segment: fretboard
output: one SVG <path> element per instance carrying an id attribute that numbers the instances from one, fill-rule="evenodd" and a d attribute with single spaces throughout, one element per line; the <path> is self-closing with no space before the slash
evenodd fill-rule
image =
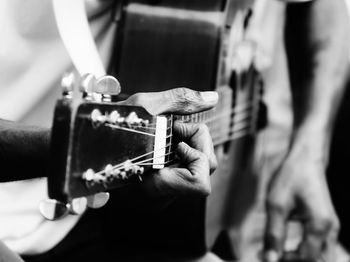
<path id="1" fill-rule="evenodd" d="M 233 99 L 232 89 L 228 87 L 222 87 L 218 90 L 219 96 L 219 100 L 216 107 L 208 111 L 187 115 L 176 116 L 176 118 L 185 122 L 200 123 L 205 123 L 208 127 L 212 137 L 214 145 L 219 145 L 228 141 L 237 139 L 256 132 L 256 125 L 259 103 L 258 99 L 242 99 L 236 103 L 233 103 L 232 97 Z"/>

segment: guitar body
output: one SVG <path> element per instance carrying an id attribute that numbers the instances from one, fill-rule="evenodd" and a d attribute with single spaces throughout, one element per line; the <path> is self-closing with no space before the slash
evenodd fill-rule
<path id="1" fill-rule="evenodd" d="M 261 83 L 256 71 L 251 67 L 247 70 L 237 72 L 231 68 L 232 54 L 243 39 L 242 33 L 249 17 L 249 7 L 252 1 L 196 0 L 166 0 L 160 1 L 132 0 L 127 2 L 122 12 L 116 15 L 118 25 L 115 48 L 109 72 L 118 78 L 125 93 L 129 95 L 138 92 L 160 91 L 181 86 L 197 90 L 212 90 L 230 87 L 232 96 L 227 98 L 230 105 L 239 104 L 248 104 L 260 94 Z M 241 185 L 248 181 L 254 145 L 254 137 L 250 133 L 216 148 L 219 156 L 219 168 L 212 176 L 212 193 L 207 199 L 203 198 L 186 196 L 173 199 L 153 199 L 139 198 L 138 186 L 113 191 L 108 206 L 115 215 L 110 217 L 110 223 L 117 226 L 115 233 L 122 246 L 131 247 L 134 251 L 141 247 L 150 250 L 164 250 L 176 253 L 199 254 L 213 248 L 221 257 L 234 258 L 234 253 L 232 241 L 232 228 L 240 223 L 240 219 L 234 212 L 243 213 L 242 199 L 246 202 L 254 197 L 252 192 L 245 192 Z M 223 121 L 222 125 L 213 126 L 210 130 L 220 129 L 227 124 Z M 135 198 L 130 198 L 130 192 L 134 194 Z"/>

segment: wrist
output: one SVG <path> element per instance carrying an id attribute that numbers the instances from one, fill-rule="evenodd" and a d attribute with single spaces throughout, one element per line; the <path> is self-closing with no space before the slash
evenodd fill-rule
<path id="1" fill-rule="evenodd" d="M 301 128 L 293 132 L 288 155 L 291 157 L 295 157 L 305 159 L 310 159 L 307 161 L 317 161 L 321 166 L 326 166 L 328 162 L 329 151 L 330 145 L 330 133 L 325 131 L 321 129 L 309 128 Z"/>

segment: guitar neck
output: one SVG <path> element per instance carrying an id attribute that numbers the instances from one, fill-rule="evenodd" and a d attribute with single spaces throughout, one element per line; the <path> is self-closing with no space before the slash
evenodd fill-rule
<path id="1" fill-rule="evenodd" d="M 258 101 L 242 102 L 234 104 L 232 100 L 232 89 L 228 87 L 223 87 L 218 90 L 219 94 L 219 101 L 216 107 L 210 110 L 189 115 L 181 116 L 176 116 L 176 119 L 190 123 L 203 123 L 207 125 L 213 140 L 213 144 L 216 146 L 224 143 L 233 140 L 243 137 L 249 134 L 254 133 L 256 125 L 255 126 L 258 105 Z"/>

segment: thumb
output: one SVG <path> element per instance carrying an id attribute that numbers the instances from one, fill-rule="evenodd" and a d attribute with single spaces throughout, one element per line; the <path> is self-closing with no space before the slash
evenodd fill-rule
<path id="1" fill-rule="evenodd" d="M 184 114 L 190 114 L 207 110 L 215 106 L 218 101 L 218 93 L 213 91 L 209 91 L 203 92 L 196 91 L 186 88 L 176 88 L 161 92 L 138 93 L 131 96 L 126 100 L 119 103 L 119 104 L 124 105 L 132 105 L 141 106 L 145 108 L 150 114 L 156 115 L 165 113 Z"/>

